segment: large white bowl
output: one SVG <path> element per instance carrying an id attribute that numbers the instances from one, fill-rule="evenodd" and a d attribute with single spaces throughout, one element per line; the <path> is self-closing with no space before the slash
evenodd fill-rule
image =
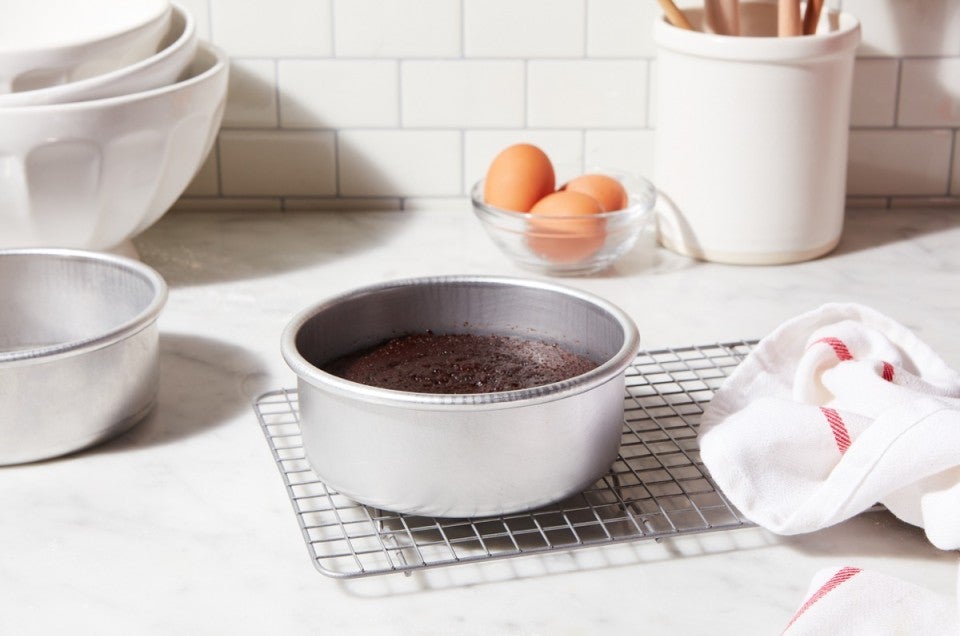
<path id="1" fill-rule="evenodd" d="M 99 99 L 143 91 L 173 83 L 193 59 L 197 46 L 196 25 L 192 14 L 179 5 L 174 4 L 169 25 L 154 54 L 142 60 L 106 73 L 80 80 L 33 90 L 5 93 L 0 93 L 0 107 L 63 103 Z"/>
<path id="2" fill-rule="evenodd" d="M 0 109 L 0 248 L 29 247 L 62 247 L 99 250 L 111 249 L 138 234 L 159 219 L 183 192 L 211 149 L 223 116 L 228 76 L 228 60 L 223 51 L 202 41 L 183 81 L 141 93 L 93 101 Z"/>
<path id="3" fill-rule="evenodd" d="M 170 0 L 0 0 L 0 93 L 30 90 L 64 83 L 98 75 L 134 63 L 151 55 L 166 31 L 171 17 Z"/>

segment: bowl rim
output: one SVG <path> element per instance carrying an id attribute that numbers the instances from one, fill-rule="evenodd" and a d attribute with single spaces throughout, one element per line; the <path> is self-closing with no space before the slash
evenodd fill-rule
<path id="1" fill-rule="evenodd" d="M 91 37 L 87 35 L 71 38 L 65 38 L 56 42 L 48 42 L 28 48 L 19 43 L 10 44 L 0 43 L 0 57 L 10 59 L 33 55 L 47 55 L 82 50 L 88 47 L 111 41 L 142 30 L 149 29 L 154 25 L 166 19 L 171 15 L 171 3 L 165 0 L 154 0 L 154 5 L 150 7 L 151 11 L 144 13 L 141 19 L 115 26 L 100 32 Z"/>
<path id="2" fill-rule="evenodd" d="M 300 380 L 320 389 L 365 403 L 429 410 L 462 410 L 466 407 L 476 410 L 509 408 L 552 401 L 589 390 L 613 379 L 624 371 L 634 359 L 639 348 L 640 336 L 636 324 L 621 308 L 594 294 L 568 286 L 547 281 L 507 276 L 473 275 L 447 275 L 441 276 L 406 278 L 378 283 L 350 290 L 317 302 L 297 312 L 284 329 L 281 338 L 281 352 L 284 359 Z M 463 394 L 423 393 L 382 388 L 351 381 L 326 372 L 306 360 L 297 348 L 296 339 L 304 325 L 321 311 L 352 299 L 401 287 L 424 285 L 487 285 L 545 290 L 584 301 L 600 309 L 616 321 L 623 333 L 623 341 L 617 352 L 590 371 L 565 380 L 535 387 L 509 391 Z"/>
<path id="3" fill-rule="evenodd" d="M 112 266 L 139 277 L 146 281 L 153 291 L 153 295 L 148 304 L 132 317 L 99 334 L 58 344 L 6 352 L 0 351 L 0 368 L 5 368 L 18 364 L 43 363 L 67 357 L 75 356 L 112 345 L 133 336 L 156 321 L 168 298 L 168 287 L 162 276 L 155 270 L 142 262 L 126 257 L 108 253 L 66 248 L 18 248 L 0 250 L 0 261 L 9 256 L 20 257 L 52 257 L 59 260 L 95 262 Z"/>
<path id="4" fill-rule="evenodd" d="M 198 40 L 196 51 L 187 66 L 187 69 L 202 56 L 206 55 L 212 58 L 210 66 L 197 73 L 178 81 L 148 90 L 91 100 L 61 103 L 13 105 L 2 109 L 6 115 L 14 115 L 20 113 L 41 113 L 46 114 L 51 111 L 70 113 L 78 111 L 102 109 L 147 100 L 169 93 L 182 91 L 194 85 L 202 83 L 224 71 L 228 65 L 228 59 L 225 50 L 205 40 Z"/>
<path id="5" fill-rule="evenodd" d="M 637 173 L 615 168 L 600 166 L 588 166 L 580 174 L 599 174 L 615 178 L 622 183 L 625 179 L 636 180 L 641 190 L 639 194 L 635 195 L 639 200 L 622 209 L 593 214 L 588 217 L 577 217 L 537 214 L 535 218 L 549 220 L 574 219 L 615 219 L 623 217 L 648 214 L 653 211 L 656 203 L 657 193 L 656 188 L 650 180 Z M 506 209 L 491 205 L 485 202 L 483 195 L 485 177 L 476 181 L 470 190 L 470 198 L 475 210 L 481 210 L 487 213 L 518 221 L 534 218 L 530 213 Z M 633 198 L 628 189 L 628 199 Z"/>
<path id="6" fill-rule="evenodd" d="M 176 38 L 166 46 L 147 57 L 134 63 L 101 74 L 67 83 L 43 87 L 32 90 L 7 93 L 0 93 L 0 108 L 33 107 L 45 105 L 64 105 L 72 103 L 76 94 L 119 80 L 133 76 L 176 55 L 193 41 L 197 39 L 196 20 L 192 13 L 176 2 L 171 2 L 171 26 L 176 26 L 178 18 L 183 25 Z M 43 101 L 48 99 L 69 100 L 56 102 Z M 80 99 L 79 102 L 100 100 Z M 42 100 L 38 104 L 31 100 Z M 191 63 L 192 59 L 187 61 L 187 67 Z M 169 30 L 164 36 L 169 35 Z"/>

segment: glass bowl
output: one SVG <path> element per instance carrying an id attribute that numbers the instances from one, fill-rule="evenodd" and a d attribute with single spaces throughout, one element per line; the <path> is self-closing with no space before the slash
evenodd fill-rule
<path id="1" fill-rule="evenodd" d="M 485 204 L 483 197 L 484 180 L 477 181 L 471 191 L 473 209 L 491 239 L 514 263 L 526 269 L 549 275 L 572 276 L 591 274 L 606 269 L 633 247 L 644 228 L 653 220 L 656 191 L 650 182 L 637 175 L 603 168 L 587 170 L 587 173 L 605 174 L 617 179 L 624 187 L 628 196 L 628 205 L 625 209 L 587 216 L 550 216 L 511 211 Z"/>

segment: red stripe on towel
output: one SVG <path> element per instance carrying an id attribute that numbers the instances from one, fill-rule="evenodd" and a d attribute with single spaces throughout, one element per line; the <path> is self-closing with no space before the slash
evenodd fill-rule
<path id="1" fill-rule="evenodd" d="M 826 337 L 818 340 L 813 343 L 824 343 L 829 345 L 834 351 L 838 359 L 841 361 L 853 360 L 853 357 L 849 350 L 843 341 L 835 337 Z"/>
<path id="2" fill-rule="evenodd" d="M 884 380 L 892 382 L 894 377 L 894 368 L 892 364 L 888 362 L 884 361 L 882 371 L 882 376 Z"/>
<path id="3" fill-rule="evenodd" d="M 860 572 L 861 568 L 851 567 L 844 567 L 839 570 L 811 596 L 809 597 L 792 618 L 784 631 L 788 630 L 792 624 L 812 606 L 830 592 Z"/>
<path id="4" fill-rule="evenodd" d="M 845 453 L 851 444 L 851 439 L 842 418 L 837 411 L 831 408 L 823 407 L 819 407 L 829 424 L 837 446 L 841 454 Z"/>

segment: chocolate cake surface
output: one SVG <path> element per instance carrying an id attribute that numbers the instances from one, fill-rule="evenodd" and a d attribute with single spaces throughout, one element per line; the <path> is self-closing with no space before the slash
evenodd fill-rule
<path id="1" fill-rule="evenodd" d="M 383 388 L 422 393 L 464 394 L 508 391 L 540 386 L 574 377 L 597 367 L 595 362 L 550 343 L 512 336 L 465 334 L 437 334 L 427 332 L 396 337 L 373 347 L 338 358 L 327 364 L 323 369 L 334 375 L 360 383 Z"/>

